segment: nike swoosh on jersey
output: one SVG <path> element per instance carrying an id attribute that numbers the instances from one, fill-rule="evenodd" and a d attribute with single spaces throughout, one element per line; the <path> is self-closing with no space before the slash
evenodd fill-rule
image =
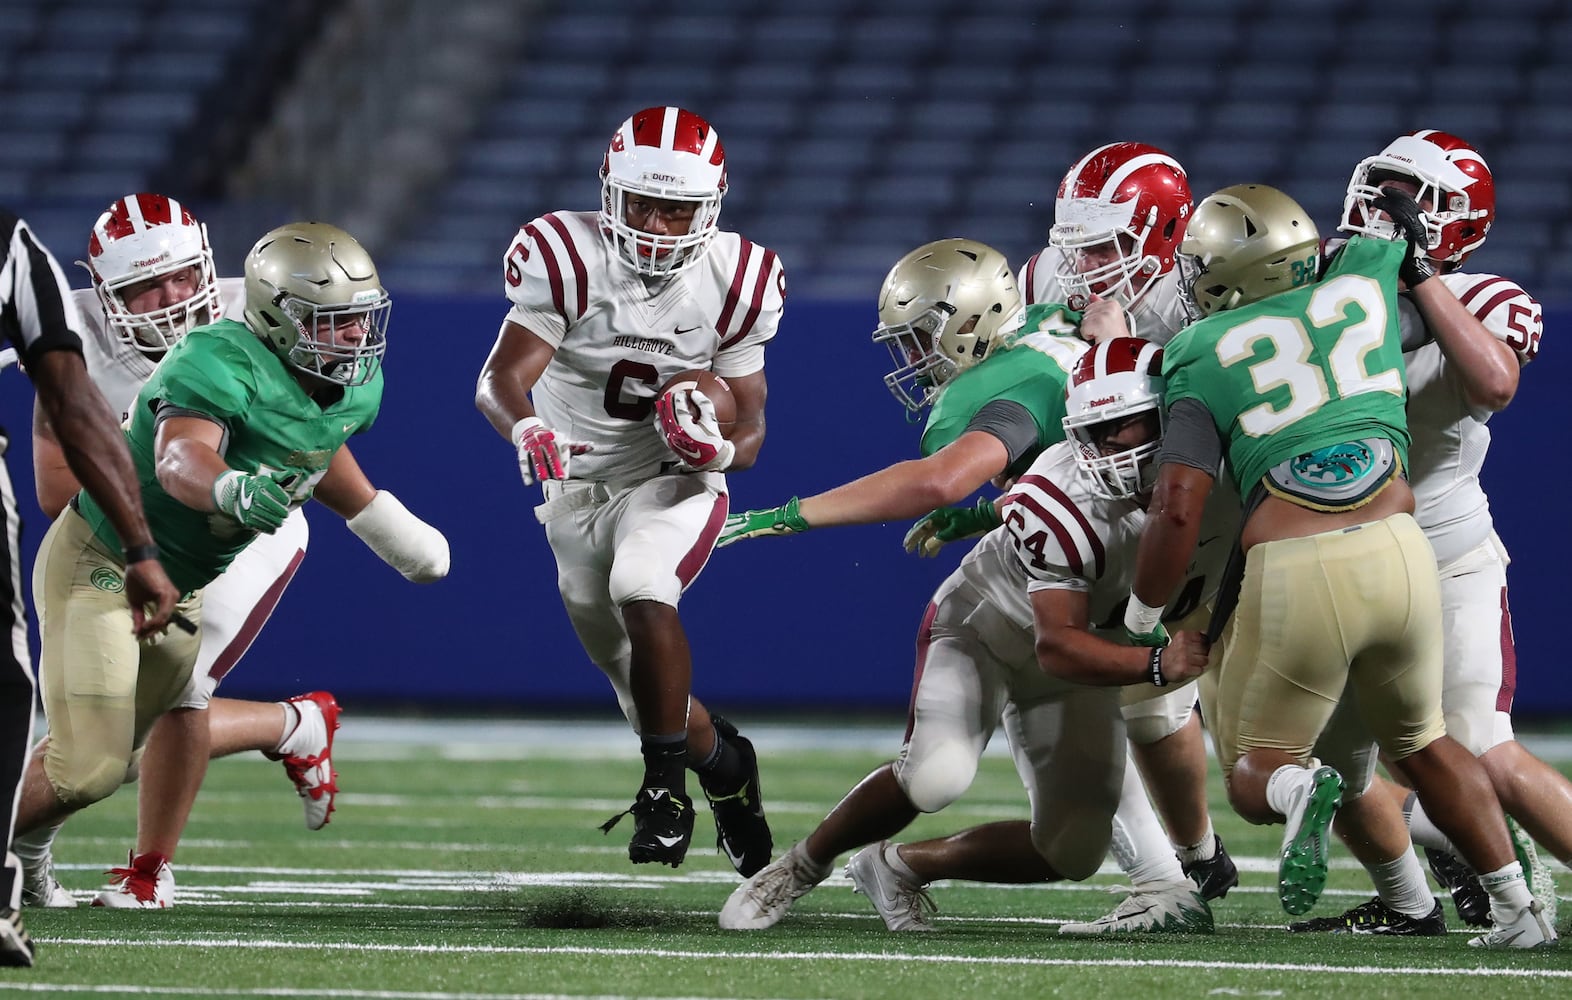
<path id="1" fill-rule="evenodd" d="M 693 332 L 702 328 L 703 327 L 697 325 L 692 327 L 686 328 L 676 327 L 674 330 L 675 334 L 679 336 L 688 333 Z"/>

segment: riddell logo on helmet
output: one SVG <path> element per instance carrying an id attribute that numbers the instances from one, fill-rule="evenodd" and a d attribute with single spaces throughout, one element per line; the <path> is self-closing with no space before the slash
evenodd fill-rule
<path id="1" fill-rule="evenodd" d="M 166 251 L 152 258 L 140 260 L 134 260 L 131 265 L 134 268 L 139 268 L 148 267 L 165 261 L 170 258 L 170 253 Z"/>
<path id="2" fill-rule="evenodd" d="M 1105 406 L 1119 401 L 1122 397 L 1118 395 L 1093 399 L 1087 404 L 1089 408 Z"/>

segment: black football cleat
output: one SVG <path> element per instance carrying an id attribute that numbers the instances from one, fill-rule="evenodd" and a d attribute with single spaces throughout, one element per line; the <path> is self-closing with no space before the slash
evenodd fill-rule
<path id="1" fill-rule="evenodd" d="M 712 714 L 711 719 L 719 738 L 730 744 L 742 758 L 748 777 L 742 786 L 729 794 L 712 794 L 706 787 L 705 794 L 713 814 L 716 826 L 718 847 L 739 874 L 748 879 L 770 863 L 773 841 L 762 803 L 757 756 L 751 741 L 739 735 L 738 730 L 723 718 Z"/>

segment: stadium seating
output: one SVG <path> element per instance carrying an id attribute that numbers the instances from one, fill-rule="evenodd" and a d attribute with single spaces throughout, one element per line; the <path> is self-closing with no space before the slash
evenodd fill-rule
<path id="1" fill-rule="evenodd" d="M 1138 139 L 1166 147 L 1188 166 L 1197 195 L 1243 180 L 1272 183 L 1294 194 L 1329 231 L 1340 214 L 1343 184 L 1356 161 L 1412 127 L 1455 131 L 1478 144 L 1496 170 L 1501 198 L 1498 225 L 1478 265 L 1512 273 L 1550 299 L 1568 297 L 1551 283 L 1572 257 L 1572 80 L 1557 59 L 1572 43 L 1572 7 L 1552 0 L 1438 6 L 1428 0 L 1391 0 L 1374 19 L 1351 0 L 1331 0 L 1311 11 L 1230 0 L 1190 0 L 1181 9 L 1153 0 L 1104 0 L 1094 11 L 1025 0 L 798 0 L 689 0 L 675 8 L 648 0 L 536 2 L 520 59 L 482 69 L 500 82 L 425 197 L 408 199 L 383 258 L 390 285 L 413 291 L 497 294 L 499 256 L 518 223 L 547 210 L 597 206 L 596 171 L 609 133 L 629 112 L 652 103 L 682 103 L 711 118 L 727 144 L 732 184 L 722 222 L 782 252 L 795 296 L 865 298 L 907 244 L 958 233 L 985 239 L 1019 261 L 1038 247 L 1051 221 L 1054 186 L 1077 153 L 1107 140 Z M 0 200 L 27 209 L 47 235 L 57 219 L 77 233 L 90 208 L 125 190 L 172 177 L 194 127 L 203 128 L 237 58 L 252 41 L 263 0 L 215 0 L 196 8 L 154 0 L 6 0 L 0 39 Z"/>

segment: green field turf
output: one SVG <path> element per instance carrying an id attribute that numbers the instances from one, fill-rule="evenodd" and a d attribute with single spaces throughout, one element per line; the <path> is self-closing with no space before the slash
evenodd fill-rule
<path id="1" fill-rule="evenodd" d="M 714 845 L 713 827 L 702 806 L 692 852 L 681 869 L 630 866 L 625 855 L 628 822 L 604 837 L 596 826 L 628 803 L 640 774 L 634 740 L 616 726 L 576 729 L 555 724 L 465 723 L 404 736 L 392 725 L 361 724 L 350 714 L 336 755 L 344 791 L 330 826 L 310 834 L 280 768 L 253 755 L 214 762 L 177 863 L 178 903 L 171 911 L 27 910 L 25 920 L 39 943 L 39 965 L 32 970 L 0 970 L 0 992 L 53 996 L 441 998 L 568 997 L 875 997 L 922 1000 L 932 997 L 1375 997 L 1462 996 L 1527 998 L 1572 996 L 1572 948 L 1535 954 L 1475 952 L 1447 902 L 1454 933 L 1443 939 L 1397 940 L 1288 934 L 1273 888 L 1278 828 L 1249 828 L 1227 811 L 1219 784 L 1213 789 L 1214 819 L 1242 870 L 1242 885 L 1214 906 L 1217 934 L 1110 940 L 1062 939 L 1057 924 L 1097 916 L 1117 903 L 1118 874 L 1108 869 L 1089 883 L 1011 888 L 938 883 L 938 933 L 893 936 L 840 873 L 798 903 L 794 913 L 773 930 L 741 934 L 719 931 L 715 915 L 738 880 Z M 763 787 L 779 851 L 802 836 L 847 789 L 897 747 L 901 722 L 889 720 L 874 728 L 752 728 L 763 759 Z M 85 902 L 131 845 L 134 787 L 72 821 L 57 847 L 61 881 Z M 906 840 L 1024 814 L 1024 796 L 1008 760 L 992 750 L 969 796 L 945 813 L 920 819 Z M 1339 912 L 1371 894 L 1344 853 L 1316 915 Z"/>

